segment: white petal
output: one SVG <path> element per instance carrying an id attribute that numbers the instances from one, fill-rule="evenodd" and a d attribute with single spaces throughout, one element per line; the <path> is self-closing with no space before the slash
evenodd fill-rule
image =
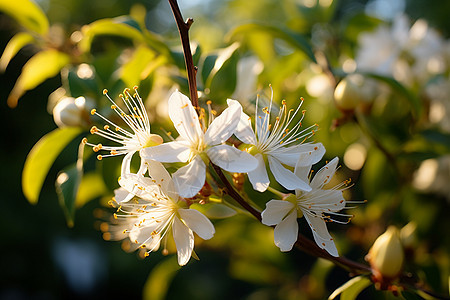
<path id="1" fill-rule="evenodd" d="M 302 146 L 298 149 L 300 153 L 300 155 L 298 161 L 293 165 L 295 166 L 310 166 L 317 163 L 321 160 L 324 155 L 326 151 L 324 147 L 321 143 L 317 143 L 315 144 L 303 144 L 298 146 Z"/>
<path id="2" fill-rule="evenodd" d="M 206 167 L 204 163 L 201 158 L 198 156 L 187 165 L 177 170 L 173 175 L 173 180 L 175 183 L 178 193 L 181 197 L 188 198 L 194 197 L 201 189 L 205 183 L 206 175 Z"/>
<path id="3" fill-rule="evenodd" d="M 128 192 L 125 188 L 121 187 L 119 188 L 114 190 L 115 197 L 114 195 L 114 197 L 117 203 L 127 202 L 133 198 L 134 196 L 133 194 Z"/>
<path id="4" fill-rule="evenodd" d="M 258 165 L 255 170 L 248 172 L 248 177 L 254 189 L 260 192 L 264 192 L 267 188 L 269 186 L 270 182 L 266 169 L 266 166 L 262 155 L 258 153 L 254 156 L 257 160 L 258 161 Z"/>
<path id="5" fill-rule="evenodd" d="M 190 146 L 188 142 L 183 140 L 179 141 L 178 140 L 158 145 L 159 146 L 148 147 L 140 150 L 140 155 L 142 159 L 149 160 L 155 160 L 161 162 L 173 163 L 174 162 L 187 162 L 191 153 Z"/>
<path id="6" fill-rule="evenodd" d="M 160 194 L 160 190 L 158 186 L 149 178 L 138 174 L 126 174 L 125 176 L 121 176 L 119 180 L 119 185 L 131 194 L 149 201 L 159 201 L 155 197 L 155 192 L 158 196 Z"/>
<path id="7" fill-rule="evenodd" d="M 294 204 L 288 201 L 278 200 L 271 200 L 266 203 L 266 208 L 261 214 L 262 220 L 261 222 L 266 225 L 270 226 L 279 224 L 282 220 L 291 210 L 295 208 Z"/>
<path id="8" fill-rule="evenodd" d="M 176 202 L 178 198 L 178 194 L 176 190 L 175 185 L 170 175 L 163 165 L 159 162 L 152 160 L 147 160 L 148 170 L 150 177 L 152 177 L 161 188 L 164 193 Z"/>
<path id="9" fill-rule="evenodd" d="M 294 173 L 297 177 L 306 182 L 309 182 L 309 177 L 312 165 L 320 161 L 325 153 L 325 149 L 321 143 L 315 144 L 308 144 L 302 145 L 302 149 L 295 166 Z"/>
<path id="10" fill-rule="evenodd" d="M 286 165 L 290 166 L 295 167 L 296 165 L 305 166 L 311 165 L 317 163 L 322 158 L 325 153 L 325 149 L 322 144 L 318 143 L 319 144 L 301 144 L 289 147 L 280 148 L 274 151 L 271 151 L 267 153 L 277 158 L 281 162 Z"/>
<path id="11" fill-rule="evenodd" d="M 234 134 L 236 127 L 238 124 L 242 108 L 238 106 L 231 106 L 226 109 L 222 112 L 220 116 L 216 117 L 213 121 L 209 126 L 205 134 L 205 143 L 210 146 L 219 144 L 223 143 Z"/>
<path id="12" fill-rule="evenodd" d="M 341 190 L 324 189 L 314 190 L 314 204 L 312 206 L 312 210 L 316 210 L 315 209 L 314 205 L 316 205 L 320 206 L 320 211 L 327 211 L 334 212 L 342 210 L 346 204 Z"/>
<path id="13" fill-rule="evenodd" d="M 289 190 L 293 190 L 298 189 L 305 191 L 311 191 L 311 187 L 304 181 L 297 177 L 294 173 L 287 169 L 276 159 L 268 155 L 269 165 L 271 170 L 276 180 L 284 187 Z"/>
<path id="14" fill-rule="evenodd" d="M 256 158 L 244 151 L 238 150 L 237 148 L 227 145 L 220 145 L 209 148 L 206 152 L 208 156 L 213 163 L 225 170 L 231 172 L 241 173 L 245 173 L 254 170 L 257 166 L 258 162 Z"/>
<path id="15" fill-rule="evenodd" d="M 285 252 L 291 250 L 295 242 L 297 241 L 298 237 L 297 211 L 294 210 L 283 220 L 275 227 L 274 232 L 274 241 L 276 246 L 280 248 L 281 251 Z"/>
<path id="16" fill-rule="evenodd" d="M 319 189 L 321 188 L 330 181 L 334 174 L 335 173 L 338 162 L 339 161 L 337 157 L 336 157 L 318 171 L 315 175 L 311 182 L 311 187 L 315 189 Z"/>
<path id="17" fill-rule="evenodd" d="M 121 176 L 123 176 L 126 174 L 132 173 L 131 172 L 131 163 L 132 157 L 135 152 L 130 152 L 125 155 L 122 161 L 121 170 Z"/>
<path id="18" fill-rule="evenodd" d="M 247 144 L 256 145 L 257 142 L 255 133 L 254 132 L 251 125 L 251 118 L 246 114 L 242 111 L 241 113 L 239 122 L 234 133 L 238 139 Z M 242 107 L 240 103 L 238 101 L 230 99 L 227 99 L 227 104 L 230 106 L 234 105 L 238 105 Z"/>
<path id="19" fill-rule="evenodd" d="M 324 249 L 333 256 L 338 257 L 338 252 L 333 239 L 329 233 L 327 229 L 325 221 L 322 218 L 309 215 L 306 213 L 303 214 L 306 219 L 313 232 L 313 236 L 316 243 L 320 248 Z"/>
<path id="20" fill-rule="evenodd" d="M 203 133 L 201 129 L 197 114 L 188 97 L 184 95 L 178 91 L 175 91 L 170 97 L 168 103 L 169 112 L 169 116 L 173 123 L 180 136 L 188 140 L 192 143 L 194 143 L 201 137 L 203 137 Z"/>
<path id="21" fill-rule="evenodd" d="M 187 226 L 191 229 L 200 237 L 205 240 L 211 239 L 215 233 L 215 229 L 213 225 L 209 219 L 197 210 L 193 209 L 179 209 L 178 211 L 181 217 Z"/>
<path id="22" fill-rule="evenodd" d="M 184 266 L 189 260 L 191 256 L 194 245 L 194 238 L 192 230 L 191 230 L 176 217 L 175 216 L 173 226 L 173 235 L 177 250 L 178 262 L 179 266 Z"/>
<path id="23" fill-rule="evenodd" d="M 156 245 L 154 244 L 158 242 L 153 240 L 157 238 L 159 239 L 161 237 L 159 236 L 154 235 L 152 239 L 152 232 L 157 229 L 158 225 L 156 222 L 151 222 L 153 223 L 146 222 L 145 225 L 136 226 L 132 226 L 129 236 L 131 242 L 138 244 L 151 244 Z M 142 219 L 139 219 L 139 222 L 136 222 L 136 224 L 139 224 Z"/>

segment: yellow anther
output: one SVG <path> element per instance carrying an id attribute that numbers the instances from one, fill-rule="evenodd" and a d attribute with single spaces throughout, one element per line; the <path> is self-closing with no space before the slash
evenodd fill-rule
<path id="1" fill-rule="evenodd" d="M 98 155 L 97 158 L 98 160 L 102 160 L 102 155 Z"/>
<path id="2" fill-rule="evenodd" d="M 87 139 L 85 136 L 82 140 L 82 143 L 85 144 L 86 144 L 88 140 Z"/>
<path id="3" fill-rule="evenodd" d="M 108 92 L 108 90 L 107 89 L 103 89 L 103 93 L 105 96 Z"/>
<path id="4" fill-rule="evenodd" d="M 302 114 L 305 114 L 306 112 L 306 110 L 302 110 Z"/>
<path id="5" fill-rule="evenodd" d="M 111 109 L 115 110 L 117 107 L 116 105 L 111 105 Z"/>
<path id="6" fill-rule="evenodd" d="M 96 126 L 92 126 L 90 130 L 90 133 L 93 134 L 97 132 L 98 132 L 98 128 Z"/>
<path id="7" fill-rule="evenodd" d="M 211 99 L 210 101 L 209 99 L 206 103 L 207 105 L 211 105 L 212 103 Z"/>
<path id="8" fill-rule="evenodd" d="M 133 87 L 133 90 L 135 90 L 135 92 L 138 88 L 138 86 L 136 85 Z"/>
<path id="9" fill-rule="evenodd" d="M 116 155 L 119 153 L 115 150 L 111 150 L 110 153 L 112 155 Z"/>
<path id="10" fill-rule="evenodd" d="M 115 127 L 115 131 L 119 131 L 120 129 L 120 127 Z"/>
<path id="11" fill-rule="evenodd" d="M 104 127 L 104 130 L 108 130 L 110 126 L 108 125 L 104 125 L 103 129 Z"/>
<path id="12" fill-rule="evenodd" d="M 114 219 L 118 219 L 118 217 L 116 213 L 113 214 Z"/>
<path id="13" fill-rule="evenodd" d="M 92 114 L 90 115 L 94 115 L 96 113 L 96 109 L 92 109 L 90 113 Z"/>
<path id="14" fill-rule="evenodd" d="M 149 253 L 147 252 L 145 252 L 144 256 L 147 257 L 149 256 Z"/>
<path id="15" fill-rule="evenodd" d="M 126 228 L 125 230 L 122 231 L 124 235 L 125 234 L 127 233 L 127 232 Z"/>

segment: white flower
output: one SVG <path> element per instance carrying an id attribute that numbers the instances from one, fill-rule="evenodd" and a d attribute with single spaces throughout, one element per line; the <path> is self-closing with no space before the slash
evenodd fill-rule
<path id="1" fill-rule="evenodd" d="M 351 216 L 336 213 L 345 207 L 346 202 L 343 197 L 341 188 L 345 182 L 330 189 L 323 189 L 323 186 L 329 182 L 334 174 L 339 160 L 336 157 L 317 172 L 310 184 L 313 189 L 309 192 L 296 190 L 294 195 L 290 195 L 284 200 L 271 200 L 266 204 L 266 208 L 262 213 L 262 223 L 270 226 L 275 225 L 274 236 L 275 245 L 279 247 L 281 251 L 290 251 L 298 237 L 298 228 L 297 217 L 304 216 L 312 231 L 315 242 L 320 248 L 324 249 L 334 256 L 339 256 L 335 244 L 326 227 L 326 222 L 332 221 L 341 222 L 333 217 L 337 216 L 347 218 Z M 295 172 L 295 174 L 306 181 L 310 172 L 310 167 L 297 166 Z"/>
<path id="2" fill-rule="evenodd" d="M 213 120 L 205 133 L 201 128 L 197 114 L 189 99 L 184 95 L 176 90 L 169 99 L 169 115 L 174 125 L 180 136 L 176 140 L 164 144 L 149 148 L 142 149 L 140 153 L 143 159 L 160 161 L 169 163 L 174 162 L 189 162 L 187 165 L 177 170 L 173 175 L 173 179 L 178 189 L 180 196 L 188 198 L 195 196 L 203 186 L 205 182 L 206 172 L 206 164 L 209 158 L 210 161 L 226 171 L 241 173 L 252 171 L 256 167 L 257 163 L 256 159 L 249 154 L 234 147 L 223 144 L 234 132 L 239 120 L 241 108 L 236 106 L 225 109 L 220 116 Z"/>
<path id="3" fill-rule="evenodd" d="M 173 180 L 161 163 L 154 161 L 147 162 L 149 174 L 152 178 L 145 177 L 139 174 L 132 174 L 124 179 L 121 183 L 123 187 L 129 192 L 134 194 L 138 199 L 124 203 L 118 208 L 118 212 L 114 215 L 119 221 L 118 227 L 125 229 L 122 232 L 122 239 L 127 237 L 140 248 L 147 249 L 146 256 L 151 252 L 157 250 L 164 239 L 170 236 L 171 230 L 177 249 L 178 262 L 180 266 L 185 265 L 191 257 L 194 245 L 194 232 L 201 238 L 206 240 L 212 238 L 215 232 L 214 227 L 210 220 L 197 210 L 186 208 L 186 202 L 176 193 Z"/>
<path id="4" fill-rule="evenodd" d="M 251 118 L 243 112 L 241 112 L 240 120 L 236 130 L 235 134 L 240 140 L 246 144 L 247 151 L 255 156 L 258 161 L 258 165 L 255 170 L 248 172 L 248 177 L 255 190 L 263 192 L 267 189 L 270 183 L 269 177 L 266 168 L 266 161 L 268 161 L 272 173 L 277 181 L 284 187 L 289 190 L 300 189 L 306 191 L 310 191 L 311 187 L 303 180 L 299 178 L 291 171 L 282 165 L 294 167 L 297 163 L 303 166 L 307 166 L 317 163 L 326 152 L 322 144 L 300 144 L 306 139 L 315 133 L 313 129 L 317 124 L 301 131 L 301 122 L 304 116 L 304 112 L 299 122 L 291 128 L 288 127 L 294 119 L 300 109 L 301 103 L 298 107 L 295 112 L 292 110 L 288 111 L 284 100 L 274 124 L 270 124 L 270 113 L 272 106 L 272 98 L 269 107 L 263 107 L 263 116 L 258 116 L 258 99 L 257 97 L 255 116 L 255 129 L 253 130 L 251 124 Z M 230 108 L 234 107 L 238 107 L 242 108 L 239 102 L 229 99 L 228 104 Z"/>
<path id="5" fill-rule="evenodd" d="M 109 151 L 109 154 L 103 155 L 96 156 L 100 160 L 104 157 L 119 155 L 125 155 L 122 164 L 122 168 L 121 175 L 125 176 L 130 173 L 130 166 L 132 157 L 135 152 L 147 147 L 158 145 L 163 143 L 162 138 L 158 135 L 150 133 L 150 125 L 148 116 L 143 102 L 137 91 L 137 87 L 134 87 L 135 94 L 132 96 L 129 89 L 124 89 L 124 95 L 119 95 L 126 108 L 123 109 L 113 101 L 107 93 L 106 88 L 103 92 L 112 103 L 111 107 L 132 131 L 126 130 L 97 112 L 95 108 L 91 112 L 92 115 L 97 115 L 108 123 L 101 130 L 95 126 L 90 129 L 91 134 L 96 134 L 118 144 L 119 145 L 108 146 L 100 144 L 96 145 L 88 143 L 85 138 L 86 144 L 93 147 L 94 152 L 103 151 Z M 142 160 L 138 173 L 143 173 L 145 166 Z"/>

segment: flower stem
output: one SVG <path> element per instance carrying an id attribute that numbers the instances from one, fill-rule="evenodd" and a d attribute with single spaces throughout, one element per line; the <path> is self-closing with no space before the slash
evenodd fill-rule
<path id="1" fill-rule="evenodd" d="M 286 196 L 285 194 L 269 186 L 267 189 L 267 190 L 276 195 L 282 199 Z"/>

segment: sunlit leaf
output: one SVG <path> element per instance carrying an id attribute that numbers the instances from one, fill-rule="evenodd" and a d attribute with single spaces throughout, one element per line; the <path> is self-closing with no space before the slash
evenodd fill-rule
<path id="1" fill-rule="evenodd" d="M 362 276 L 358 276 L 351 279 L 333 292 L 328 299 L 330 300 L 334 299 L 340 294 L 341 294 L 340 299 L 343 300 L 354 300 L 361 292 L 363 290 L 370 285 L 371 285 L 371 280 L 366 277 Z"/>
<path id="2" fill-rule="evenodd" d="M 42 35 L 46 34 L 48 32 L 49 24 L 48 20 L 44 13 L 39 6 L 32 1 L 28 0 L 4 0 L 0 2 L 0 10 L 16 19 L 21 25 L 30 30 L 38 33 Z"/>
<path id="3" fill-rule="evenodd" d="M 124 81 L 125 85 L 131 87 L 135 85 L 139 84 L 140 81 L 144 79 L 154 70 L 154 66 L 150 63 L 155 60 L 155 53 L 146 46 L 139 46 L 135 51 L 131 59 L 127 63 L 122 66 L 120 78 Z"/>
<path id="4" fill-rule="evenodd" d="M 180 267 L 177 262 L 177 256 L 171 256 L 161 262 L 155 267 L 152 270 L 144 286 L 143 291 L 143 299 L 161 300 L 166 298 L 167 293 L 171 282 L 173 278 L 176 274 Z"/>
<path id="5" fill-rule="evenodd" d="M 67 145 L 71 141 L 79 134 L 81 133 L 81 129 L 76 127 L 65 127 L 67 128 L 57 129 L 47 134 L 38 141 L 31 150 L 28 155 L 25 163 L 22 175 L 22 183 L 23 193 L 31 204 L 37 204 L 41 188 L 47 174 L 51 166 L 59 154 Z"/>
<path id="6" fill-rule="evenodd" d="M 26 45 L 30 43 L 34 40 L 34 37 L 30 34 L 26 32 L 19 32 L 13 37 L 11 39 L 6 46 L 2 55 L 0 59 L 0 70 L 1 72 L 5 71 L 5 70 L 12 58 Z"/>
<path id="7" fill-rule="evenodd" d="M 138 28 L 137 22 L 131 23 L 131 19 L 123 17 L 112 19 L 102 19 L 85 26 L 82 28 L 83 38 L 80 42 L 79 46 L 82 51 L 87 52 L 90 50 L 91 44 L 94 38 L 99 35 L 108 35 L 117 36 L 130 39 L 134 41 L 142 42 L 144 41 L 144 37 L 142 33 Z"/>
<path id="8" fill-rule="evenodd" d="M 99 173 L 95 172 L 89 172 L 91 173 L 84 174 L 81 180 L 76 198 L 75 204 L 76 208 L 82 207 L 84 205 L 88 202 L 96 198 L 101 196 L 107 192 L 107 188 L 102 177 Z"/>
<path id="9" fill-rule="evenodd" d="M 231 217 L 237 214 L 237 212 L 233 209 L 223 204 L 219 203 L 207 203 L 202 205 L 202 204 L 195 203 L 190 206 L 190 208 L 195 209 L 199 211 L 209 218 L 212 219 L 219 219 Z"/>
<path id="10" fill-rule="evenodd" d="M 70 62 L 69 56 L 56 50 L 50 49 L 52 50 L 46 50 L 39 52 L 32 57 L 28 61 L 24 66 L 21 74 L 17 80 L 15 85 L 8 98 L 8 104 L 11 108 L 16 106 L 19 98 L 27 91 L 33 89 L 46 80 L 57 75 L 63 67 Z"/>
<path id="11" fill-rule="evenodd" d="M 306 54 L 311 61 L 316 62 L 316 60 L 311 45 L 306 38 L 302 35 L 291 31 L 287 29 L 283 29 L 272 26 L 252 23 L 253 24 L 247 24 L 241 25 L 235 28 L 228 34 L 228 38 L 234 40 L 238 35 L 245 34 L 251 34 L 255 32 L 262 32 L 283 40 L 289 44 L 293 47 L 301 51 Z"/>

